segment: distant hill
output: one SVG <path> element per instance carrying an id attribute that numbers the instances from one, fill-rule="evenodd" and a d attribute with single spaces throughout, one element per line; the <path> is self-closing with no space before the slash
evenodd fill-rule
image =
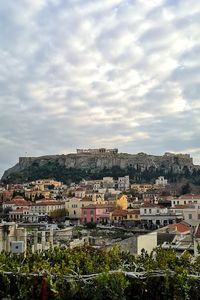
<path id="1" fill-rule="evenodd" d="M 137 182 L 141 182 L 154 181 L 158 176 L 163 175 L 171 181 L 175 182 L 185 178 L 195 184 L 200 184 L 200 166 L 193 164 L 193 161 L 189 154 L 180 154 L 166 153 L 162 156 L 149 155 L 144 153 L 133 154 L 123 153 L 119 153 L 116 151 L 107 151 L 103 147 L 104 151 L 99 151 L 102 149 L 94 149 L 90 151 L 79 150 L 79 152 L 65 155 L 52 155 L 37 157 L 20 157 L 18 163 L 13 167 L 5 171 L 1 180 L 6 183 L 24 182 L 41 178 L 54 178 L 63 182 L 78 181 L 83 178 L 92 179 L 98 179 L 104 176 L 112 176 L 115 178 L 119 176 L 129 175 L 131 179 Z"/>

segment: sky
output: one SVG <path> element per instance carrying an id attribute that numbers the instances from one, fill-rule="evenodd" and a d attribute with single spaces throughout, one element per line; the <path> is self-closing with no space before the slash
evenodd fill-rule
<path id="1" fill-rule="evenodd" d="M 95 148 L 99 147 L 118 148 L 120 152 L 136 153 L 143 152 L 150 154 L 161 155 L 166 152 L 190 153 L 196 163 L 200 163 L 200 1 L 193 0 L 44 0 L 2 0 L 0 4 L 0 171 L 1 176 L 4 170 L 18 162 L 18 156 L 37 156 L 51 154 L 64 154 L 76 151 L 76 148 Z"/>

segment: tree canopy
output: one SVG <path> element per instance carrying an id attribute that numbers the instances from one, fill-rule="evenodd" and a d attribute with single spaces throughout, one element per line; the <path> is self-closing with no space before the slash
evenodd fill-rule
<path id="1" fill-rule="evenodd" d="M 104 299 L 147 299 L 151 300 L 164 299 L 175 299 L 179 300 L 186 299 L 199 299 L 199 295 L 200 283 L 199 279 L 200 265 L 200 256 L 194 260 L 189 253 L 185 252 L 181 257 L 177 257 L 173 249 L 166 250 L 159 248 L 155 249 L 150 255 L 143 250 L 140 256 L 135 257 L 127 253 L 121 253 L 117 247 L 115 247 L 109 251 L 96 249 L 86 246 L 81 248 L 68 249 L 56 248 L 34 253 L 28 252 L 26 256 L 20 255 L 14 255 L 4 252 L 0 254 L 0 298 L 5 297 L 9 299 L 56 299 L 60 300 L 65 299 L 92 299 L 97 300 Z"/>

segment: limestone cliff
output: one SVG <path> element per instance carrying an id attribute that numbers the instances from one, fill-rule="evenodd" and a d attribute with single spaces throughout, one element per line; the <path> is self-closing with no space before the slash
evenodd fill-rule
<path id="1" fill-rule="evenodd" d="M 154 167 L 155 169 L 159 169 L 163 168 L 167 170 L 172 169 L 175 171 L 181 171 L 185 166 L 190 170 L 200 167 L 194 165 L 192 159 L 189 154 L 180 154 L 166 153 L 162 156 L 149 155 L 144 153 L 133 154 L 121 153 L 111 153 L 78 153 L 63 155 L 53 155 L 37 157 L 20 157 L 18 163 L 13 167 L 5 171 L 2 180 L 7 180 L 11 175 L 16 173 L 19 174 L 28 168 L 34 167 L 40 169 L 38 168 L 44 167 L 52 163 L 56 163 L 56 165 L 66 169 L 73 168 L 73 169 L 90 170 L 97 171 L 101 170 L 105 168 L 110 169 L 116 166 L 122 169 L 132 168 L 139 169 L 143 172 L 146 168 L 147 170 L 151 167 Z"/>

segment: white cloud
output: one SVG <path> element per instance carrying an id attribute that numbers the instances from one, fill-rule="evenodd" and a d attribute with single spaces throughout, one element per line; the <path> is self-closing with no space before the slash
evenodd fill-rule
<path id="1" fill-rule="evenodd" d="M 5 29 L 0 38 L 0 56 L 1 60 L 0 73 L 0 103 L 1 107 L 0 132 L 0 153 L 4 161 L 0 167 L 1 171 L 25 152 L 34 155 L 53 153 L 61 153 L 66 149 L 91 146 L 106 146 L 119 147 L 121 151 L 140 151 L 161 154 L 169 149 L 179 152 L 191 149 L 197 159 L 199 148 L 199 117 L 200 112 L 199 99 L 199 59 L 200 39 L 199 35 L 200 17 L 200 3 L 195 0 L 188 1 L 140 0 L 133 1 L 123 0 L 98 1 L 86 0 L 44 0 L 32 1 L 24 0 L 20 2 L 4 2 L 0 4 L 0 10 L 3 16 L 0 23 Z"/>

